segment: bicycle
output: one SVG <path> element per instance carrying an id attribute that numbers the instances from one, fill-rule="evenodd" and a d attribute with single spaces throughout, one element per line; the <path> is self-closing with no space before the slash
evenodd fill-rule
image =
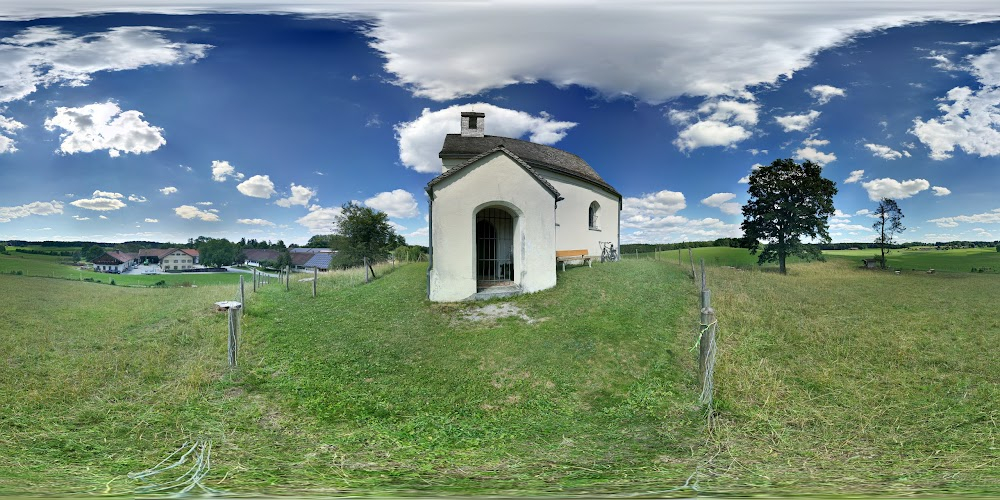
<path id="1" fill-rule="evenodd" d="M 614 246 L 613 242 L 599 242 L 601 249 L 601 262 L 613 262 L 618 260 L 617 252 Z"/>

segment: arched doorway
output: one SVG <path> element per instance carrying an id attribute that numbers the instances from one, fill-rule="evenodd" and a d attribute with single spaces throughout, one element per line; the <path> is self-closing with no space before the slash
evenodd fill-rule
<path id="1" fill-rule="evenodd" d="M 500 207 L 488 207 L 479 211 L 476 216 L 476 269 L 477 289 L 482 289 L 494 286 L 504 286 L 513 284 L 514 276 L 513 237 L 514 219 L 510 213 Z"/>

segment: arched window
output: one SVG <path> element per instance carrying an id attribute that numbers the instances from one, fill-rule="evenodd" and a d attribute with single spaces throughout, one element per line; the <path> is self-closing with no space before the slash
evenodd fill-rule
<path id="1" fill-rule="evenodd" d="M 595 201 L 590 204 L 588 222 L 589 220 L 589 229 L 599 229 L 599 215 L 600 205 Z"/>

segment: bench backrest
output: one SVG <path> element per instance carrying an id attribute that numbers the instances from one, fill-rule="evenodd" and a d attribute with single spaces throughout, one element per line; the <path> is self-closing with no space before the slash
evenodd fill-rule
<path id="1" fill-rule="evenodd" d="M 564 257 L 581 256 L 585 256 L 589 253 L 585 248 L 580 250 L 556 250 L 556 257 Z"/>

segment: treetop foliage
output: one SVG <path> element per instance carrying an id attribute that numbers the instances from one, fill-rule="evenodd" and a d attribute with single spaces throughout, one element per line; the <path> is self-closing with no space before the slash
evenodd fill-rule
<path id="1" fill-rule="evenodd" d="M 750 198 L 742 210 L 744 219 L 741 225 L 744 232 L 744 246 L 750 248 L 752 253 L 760 252 L 758 263 L 778 261 L 781 272 L 785 273 L 785 258 L 793 254 L 805 258 L 821 257 L 816 248 L 801 244 L 804 237 L 829 243 L 828 218 L 834 214 L 833 196 L 838 192 L 834 182 L 821 176 L 823 168 L 807 159 L 801 165 L 790 159 L 777 159 L 769 165 L 760 168 L 750 174 L 748 191 Z M 760 242 L 764 242 L 763 250 Z"/>

